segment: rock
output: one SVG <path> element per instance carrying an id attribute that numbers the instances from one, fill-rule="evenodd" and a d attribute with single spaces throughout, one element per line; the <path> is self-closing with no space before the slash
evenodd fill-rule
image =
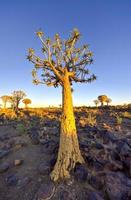
<path id="1" fill-rule="evenodd" d="M 88 153 L 84 155 L 85 157 L 86 162 L 87 161 L 90 166 L 92 166 L 94 161 L 94 160 L 93 156 L 89 155 L 89 153 Z"/>
<path id="2" fill-rule="evenodd" d="M 116 151 L 112 150 L 110 153 L 110 156 L 113 161 L 117 161 L 115 160 L 120 161 L 120 157 L 118 153 Z"/>
<path id="3" fill-rule="evenodd" d="M 119 155 L 120 153 L 120 156 L 130 156 L 131 154 L 131 149 L 128 144 L 124 141 L 121 141 L 121 140 L 117 142 L 116 150 Z"/>
<path id="4" fill-rule="evenodd" d="M 0 173 L 2 173 L 8 170 L 9 166 L 9 163 L 5 162 L 7 163 L 0 164 Z"/>
<path id="5" fill-rule="evenodd" d="M 9 138 L 9 136 L 5 134 L 6 135 L 1 135 L 0 137 L 0 141 L 8 140 Z"/>
<path id="6" fill-rule="evenodd" d="M 25 187 L 29 182 L 30 184 L 31 178 L 27 177 L 23 177 L 23 178 L 18 180 L 18 184 L 17 184 L 19 188 Z"/>
<path id="7" fill-rule="evenodd" d="M 120 151 L 120 156 L 131 156 L 131 149 L 127 143 L 123 144 L 123 145 Z"/>
<path id="8" fill-rule="evenodd" d="M 17 185 L 18 179 L 18 177 L 16 175 L 12 174 L 10 176 L 9 174 L 6 178 L 6 182 L 8 186 L 13 186 Z"/>
<path id="9" fill-rule="evenodd" d="M 59 200 L 73 200 L 69 191 L 65 190 L 63 190 L 59 192 Z"/>
<path id="10" fill-rule="evenodd" d="M 103 187 L 102 178 L 102 177 L 95 176 L 91 176 L 89 180 L 90 185 L 96 189 L 98 189 L 98 190 L 102 188 Z"/>
<path id="11" fill-rule="evenodd" d="M 103 170 L 105 162 L 103 161 L 98 160 L 94 160 L 93 162 L 93 166 L 96 171 L 100 171 Z"/>
<path id="12" fill-rule="evenodd" d="M 84 165 L 78 164 L 77 164 L 74 170 L 74 174 L 77 181 L 86 181 L 88 176 L 88 172 Z"/>
<path id="13" fill-rule="evenodd" d="M 80 147 L 83 148 L 87 148 L 88 146 L 88 141 L 86 137 L 80 137 L 79 142 Z"/>
<path id="14" fill-rule="evenodd" d="M 41 163 L 38 168 L 38 172 L 42 175 L 45 175 L 50 173 L 50 166 L 46 164 L 48 163 Z"/>
<path id="15" fill-rule="evenodd" d="M 54 182 L 49 181 L 47 182 L 42 184 L 40 187 L 36 196 L 37 196 L 37 200 L 43 200 L 49 198 L 51 198 L 51 195 L 52 197 L 55 191 L 55 187 L 53 183 Z"/>
<path id="16" fill-rule="evenodd" d="M 112 133 L 108 131 L 106 131 L 104 136 L 103 134 L 103 136 L 104 143 L 106 143 L 106 144 L 110 142 L 110 140 L 113 144 L 114 143 L 117 141 L 117 137 Z"/>
<path id="17" fill-rule="evenodd" d="M 44 145 L 46 149 L 49 145 L 50 141 L 47 139 L 40 139 L 40 144 Z"/>
<path id="18" fill-rule="evenodd" d="M 54 166 L 57 160 L 57 155 L 53 155 L 49 161 L 50 168 L 52 169 Z"/>
<path id="19" fill-rule="evenodd" d="M 109 161 L 106 165 L 106 169 L 108 169 L 112 171 L 118 171 L 123 169 L 123 165 L 122 162 L 118 161 Z"/>
<path id="20" fill-rule="evenodd" d="M 0 159 L 9 154 L 10 151 L 8 150 L 0 149 Z"/>
<path id="21" fill-rule="evenodd" d="M 23 146 L 22 144 L 16 144 L 14 148 L 17 150 L 21 149 Z"/>
<path id="22" fill-rule="evenodd" d="M 21 165 L 23 162 L 23 160 L 16 159 L 15 161 L 14 159 L 14 165 L 17 166 Z"/>
<path id="23" fill-rule="evenodd" d="M 104 146 L 100 143 L 96 142 L 95 144 L 95 148 L 98 149 L 104 149 Z"/>
<path id="24" fill-rule="evenodd" d="M 39 144 L 39 138 L 37 133 L 34 133 L 30 135 L 31 140 L 32 144 L 37 145 Z"/>
<path id="25" fill-rule="evenodd" d="M 39 137 L 38 128 L 34 127 L 32 127 L 29 131 L 28 133 L 30 138 L 31 138 L 31 140 L 32 144 L 36 145 L 39 144 L 40 140 L 39 142 Z"/>
<path id="26" fill-rule="evenodd" d="M 114 200 L 119 200 L 128 199 L 130 188 L 127 183 L 128 183 L 128 178 L 123 174 L 119 172 L 110 172 L 106 174 L 105 183 L 105 188 L 109 199 Z"/>
<path id="27" fill-rule="evenodd" d="M 90 192 L 89 191 L 87 200 L 104 200 L 104 199 L 100 193 L 96 192 Z"/>

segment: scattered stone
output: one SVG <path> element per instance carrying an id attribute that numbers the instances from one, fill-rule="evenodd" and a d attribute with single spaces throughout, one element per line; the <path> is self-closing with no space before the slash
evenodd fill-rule
<path id="1" fill-rule="evenodd" d="M 104 149 L 104 146 L 100 143 L 96 142 L 95 144 L 95 148 L 98 149 Z"/>
<path id="2" fill-rule="evenodd" d="M 120 154 L 122 156 L 127 156 L 131 155 L 131 149 L 128 144 L 124 141 L 121 141 L 121 140 L 117 142 L 116 150 L 118 154 Z"/>
<path id="3" fill-rule="evenodd" d="M 8 150 L 0 149 L 0 159 L 9 154 L 10 151 Z"/>
<path id="4" fill-rule="evenodd" d="M 19 188 L 25 187 L 29 182 L 30 184 L 31 178 L 27 177 L 23 177 L 23 178 L 18 180 L 18 184 L 17 184 Z"/>
<path id="5" fill-rule="evenodd" d="M 31 139 L 32 144 L 36 145 L 39 144 L 39 134 L 37 128 L 33 127 L 34 128 L 31 128 L 29 135 Z"/>
<path id="6" fill-rule="evenodd" d="M 84 157 L 85 155 L 85 160 L 87 161 L 89 166 L 93 166 L 94 159 L 93 156 L 89 155 L 89 153 L 86 154 L 85 152 Z"/>
<path id="7" fill-rule="evenodd" d="M 57 155 L 53 155 L 50 160 L 49 163 L 51 170 L 53 168 L 57 160 Z"/>
<path id="8" fill-rule="evenodd" d="M 100 193 L 96 192 L 90 192 L 89 191 L 87 200 L 104 200 L 104 199 Z"/>
<path id="9" fill-rule="evenodd" d="M 93 161 L 93 166 L 96 171 L 100 171 L 103 170 L 105 162 L 104 164 L 104 161 L 96 160 Z"/>
<path id="10" fill-rule="evenodd" d="M 17 150 L 21 149 L 23 146 L 22 144 L 16 144 L 14 148 Z"/>
<path id="11" fill-rule="evenodd" d="M 50 172 L 50 167 L 45 163 L 41 163 L 38 168 L 39 173 L 42 175 L 49 174 Z"/>
<path id="12" fill-rule="evenodd" d="M 73 200 L 69 191 L 65 190 L 63 190 L 59 192 L 59 200 Z"/>
<path id="13" fill-rule="evenodd" d="M 77 164 L 74 170 L 74 174 L 77 181 L 86 181 L 88 176 L 88 172 L 84 165 L 78 164 Z"/>
<path id="14" fill-rule="evenodd" d="M 112 171 L 118 171 L 123 169 L 123 165 L 122 162 L 118 161 L 111 161 L 106 164 L 106 169 L 108 169 Z"/>
<path id="15" fill-rule="evenodd" d="M 117 137 L 112 133 L 108 131 L 106 131 L 104 135 L 103 133 L 103 139 L 104 141 L 103 142 L 107 144 L 107 143 L 112 142 L 113 143 L 117 141 Z"/>
<path id="16" fill-rule="evenodd" d="M 8 140 L 9 138 L 9 136 L 5 134 L 6 135 L 1 135 L 0 137 L 0 141 Z"/>
<path id="17" fill-rule="evenodd" d="M 9 166 L 9 163 L 5 162 L 7 163 L 0 164 L 0 173 L 2 173 L 8 170 Z"/>
<path id="18" fill-rule="evenodd" d="M 23 162 L 23 160 L 16 159 L 15 161 L 14 159 L 14 165 L 17 166 L 21 165 Z"/>
<path id="19" fill-rule="evenodd" d="M 13 186 L 17 185 L 18 179 L 18 177 L 16 175 L 12 174 L 10 176 L 9 174 L 6 178 L 6 182 L 8 186 Z"/>
<path id="20" fill-rule="evenodd" d="M 127 183 L 128 183 L 128 178 L 123 174 L 119 172 L 110 172 L 106 174 L 105 183 L 105 188 L 109 199 L 113 200 L 117 200 L 128 199 L 129 193 L 131 187 L 129 187 Z"/>
<path id="21" fill-rule="evenodd" d="M 103 177 L 95 176 L 91 176 L 89 180 L 90 185 L 96 189 L 98 189 L 98 190 L 102 188 L 103 187 L 102 178 Z"/>
<path id="22" fill-rule="evenodd" d="M 42 184 L 38 191 L 37 196 L 37 200 L 43 200 L 49 198 L 51 198 L 54 194 L 55 190 L 55 186 L 54 186 L 53 182 L 49 181 L 47 182 Z"/>

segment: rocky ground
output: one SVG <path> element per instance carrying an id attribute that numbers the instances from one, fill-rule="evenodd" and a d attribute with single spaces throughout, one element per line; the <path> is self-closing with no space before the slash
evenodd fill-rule
<path id="1" fill-rule="evenodd" d="M 81 151 L 85 161 L 85 165 L 77 165 L 71 173 L 71 179 L 63 182 L 55 183 L 52 182 L 49 175 L 55 163 L 57 156 L 59 140 L 60 111 L 47 111 L 40 115 L 32 115 L 28 112 L 18 119 L 4 119 L 0 125 L 0 200 L 49 200 L 47 199 L 57 200 L 126 200 L 131 199 L 131 119 L 124 118 L 121 124 L 116 124 L 116 119 L 109 110 L 103 110 L 91 111 L 96 118 L 90 118 L 88 115 L 90 111 L 84 109 L 79 110 L 75 110 L 76 121 L 80 146 Z"/>

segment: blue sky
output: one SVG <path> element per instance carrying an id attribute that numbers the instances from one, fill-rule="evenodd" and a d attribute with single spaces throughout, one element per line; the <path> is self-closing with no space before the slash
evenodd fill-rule
<path id="1" fill-rule="evenodd" d="M 67 38 L 71 30 L 75 27 L 79 29 L 82 35 L 81 41 L 90 45 L 90 49 L 94 52 L 94 64 L 90 66 L 90 70 L 99 78 L 96 81 L 90 84 L 74 84 L 74 92 L 73 96 L 75 105 L 93 105 L 93 100 L 97 98 L 98 95 L 105 94 L 111 98 L 114 104 L 131 102 L 131 23 L 131 11 L 130 13 L 131 4 L 131 0 L 48 0 L 1 0 L 0 3 L 0 96 L 6 94 L 10 94 L 12 91 L 21 89 L 26 92 L 27 96 L 32 99 L 34 106 L 43 105 L 57 105 L 61 103 L 61 88 L 57 89 L 41 85 L 37 86 L 33 85 L 32 82 L 31 71 L 33 66 L 26 58 L 28 48 L 32 47 L 38 50 L 41 47 L 38 39 L 35 35 L 35 31 L 41 28 L 47 35 L 52 37 L 57 31 L 63 38 Z"/>

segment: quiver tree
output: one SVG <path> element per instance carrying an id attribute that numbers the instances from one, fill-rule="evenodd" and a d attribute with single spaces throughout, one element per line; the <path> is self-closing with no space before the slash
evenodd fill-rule
<path id="1" fill-rule="evenodd" d="M 10 102 L 10 96 L 6 95 L 2 95 L 4 96 L 1 96 L 2 101 L 4 105 L 4 109 L 6 109 L 6 106 L 7 102 Z"/>
<path id="2" fill-rule="evenodd" d="M 102 107 L 104 104 L 104 102 L 106 102 L 108 98 L 106 95 L 101 95 L 99 96 L 98 97 L 99 102 L 100 101 Z"/>
<path id="3" fill-rule="evenodd" d="M 59 179 L 68 178 L 70 175 L 70 171 L 74 168 L 76 163 L 83 163 L 84 160 L 80 152 L 77 134 L 75 121 L 73 109 L 72 95 L 71 88 L 73 82 L 84 83 L 89 83 L 96 79 L 94 74 L 90 75 L 90 73 L 87 67 L 89 65 L 92 63 L 92 53 L 93 52 L 89 51 L 88 45 L 84 45 L 80 47 L 78 47 L 77 43 L 80 37 L 80 32 L 76 29 L 74 29 L 71 34 L 67 40 L 62 40 L 59 35 L 60 34 L 55 34 L 54 39 L 46 38 L 43 32 L 39 31 L 36 33 L 42 44 L 42 51 L 45 58 L 41 58 L 35 54 L 35 52 L 31 47 L 29 50 L 28 59 L 34 64 L 34 68 L 32 72 L 33 79 L 33 83 L 37 85 L 40 84 L 45 84 L 48 86 L 52 86 L 56 87 L 61 86 L 62 88 L 62 111 L 61 122 L 60 139 L 58 155 L 57 160 L 51 175 L 52 180 L 56 181 Z M 39 69 L 41 72 L 37 73 Z"/>
<path id="4" fill-rule="evenodd" d="M 106 99 L 107 107 L 112 101 L 112 99 L 108 98 Z"/>
<path id="5" fill-rule="evenodd" d="M 94 103 L 96 106 L 97 107 L 99 103 L 99 100 L 95 99 L 97 100 L 94 100 Z"/>
<path id="6" fill-rule="evenodd" d="M 31 99 L 27 98 L 26 98 L 21 101 L 25 104 L 25 108 L 28 108 L 28 105 L 32 103 Z"/>
<path id="7" fill-rule="evenodd" d="M 11 97 L 12 103 L 13 108 L 17 114 L 18 111 L 20 102 L 26 95 L 23 91 L 19 90 L 18 91 L 14 91 L 12 94 L 12 99 Z"/>

